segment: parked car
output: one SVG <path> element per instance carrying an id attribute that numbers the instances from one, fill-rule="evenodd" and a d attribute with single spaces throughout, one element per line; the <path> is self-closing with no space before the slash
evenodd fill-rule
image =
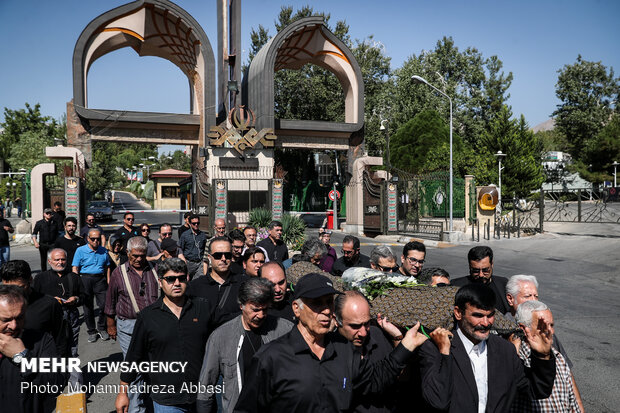
<path id="1" fill-rule="evenodd" d="M 108 220 L 113 220 L 113 215 L 114 211 L 112 205 L 107 201 L 91 201 L 88 206 L 87 212 L 94 214 L 97 221 Z"/>

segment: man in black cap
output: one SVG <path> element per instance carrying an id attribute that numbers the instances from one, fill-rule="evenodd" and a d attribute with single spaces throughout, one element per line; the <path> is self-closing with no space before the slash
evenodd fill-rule
<path id="1" fill-rule="evenodd" d="M 331 331 L 334 295 L 338 293 L 328 278 L 320 274 L 312 273 L 301 278 L 296 285 L 293 310 L 299 322 L 289 333 L 270 343 L 261 347 L 252 360 L 250 371 L 245 376 L 245 382 L 234 412 L 296 412 L 345 411 L 351 408 L 354 395 L 379 392 L 393 382 L 412 355 L 414 350 L 425 341 L 426 337 L 418 333 L 419 323 L 409 330 L 399 345 L 384 359 L 374 363 L 355 355 L 353 347 L 345 338 Z"/>

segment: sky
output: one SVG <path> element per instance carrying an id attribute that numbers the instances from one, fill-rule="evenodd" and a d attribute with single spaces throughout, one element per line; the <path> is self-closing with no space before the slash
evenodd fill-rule
<path id="1" fill-rule="evenodd" d="M 585 60 L 598 61 L 620 72 L 620 2 L 613 0 L 574 1 L 556 0 L 521 1 L 467 0 L 422 1 L 418 0 L 347 1 L 343 0 L 290 1 L 272 0 L 244 0 L 242 4 L 242 61 L 247 62 L 251 29 L 263 24 L 272 36 L 276 34 L 274 22 L 282 6 L 290 5 L 297 9 L 305 5 L 330 14 L 332 26 L 339 20 L 346 20 L 352 39 L 362 40 L 373 34 L 373 40 L 384 47 L 394 69 L 400 67 L 411 55 L 434 49 L 438 40 L 451 35 L 460 51 L 474 46 L 486 57 L 497 55 L 504 64 L 504 71 L 514 73 L 508 102 L 516 116 L 523 114 L 531 127 L 548 120 L 559 102 L 555 95 L 558 70 L 565 65 L 574 63 L 580 53 Z M 72 54 L 77 39 L 88 23 L 102 13 L 126 3 L 118 0 L 0 0 L 0 108 L 21 109 L 25 103 L 40 103 L 44 115 L 60 118 L 66 110 L 66 104 L 72 97 Z M 189 87 L 186 79 L 179 69 L 168 61 L 153 57 L 140 57 L 131 49 L 125 48 L 102 57 L 92 65 L 88 78 L 88 107 L 93 108 L 182 113 L 189 113 Z M 177 4 L 191 14 L 203 28 L 213 47 L 217 46 L 216 0 L 176 0 Z"/>

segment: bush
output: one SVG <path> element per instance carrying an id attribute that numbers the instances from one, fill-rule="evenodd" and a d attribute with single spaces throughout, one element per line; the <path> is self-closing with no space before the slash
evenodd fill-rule
<path id="1" fill-rule="evenodd" d="M 249 225 L 253 226 L 256 228 L 263 228 L 268 227 L 272 220 L 272 214 L 270 210 L 263 208 L 255 208 L 250 211 L 249 218 Z"/>
<path id="2" fill-rule="evenodd" d="M 299 251 L 305 239 L 305 234 L 306 224 L 298 215 L 283 214 L 281 221 L 283 225 L 283 240 L 290 250 Z"/>
<path id="3" fill-rule="evenodd" d="M 145 185 L 143 195 L 144 193 L 144 198 L 147 200 L 153 200 L 154 198 L 154 182 L 152 181 L 148 181 Z"/>

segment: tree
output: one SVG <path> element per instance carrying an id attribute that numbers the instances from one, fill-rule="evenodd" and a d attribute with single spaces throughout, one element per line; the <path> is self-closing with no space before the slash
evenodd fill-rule
<path id="1" fill-rule="evenodd" d="M 584 161 L 584 149 L 590 146 L 592 141 L 609 121 L 613 111 L 612 103 L 617 101 L 620 88 L 620 78 L 614 78 L 613 68 L 608 69 L 600 62 L 592 62 L 584 60 L 579 54 L 576 63 L 570 65 L 566 65 L 558 71 L 559 75 L 556 87 L 556 96 L 560 99 L 561 103 L 553 114 L 558 130 L 565 135 L 569 145 L 570 152 L 576 160 Z"/>
<path id="2" fill-rule="evenodd" d="M 45 156 L 45 147 L 53 144 L 54 138 L 63 139 L 67 128 L 63 123 L 59 123 L 51 117 L 42 115 L 38 103 L 33 107 L 25 102 L 25 109 L 14 110 L 4 107 L 4 114 L 5 120 L 0 125 L 4 130 L 0 135 L 0 160 L 8 162 L 8 166 L 14 170 L 31 167 L 37 164 L 36 160 L 49 161 Z M 22 136 L 26 137 L 26 142 L 19 144 Z M 0 163 L 0 168 L 4 167 Z"/>
<path id="3" fill-rule="evenodd" d="M 544 175 L 542 165 L 542 143 L 530 129 L 523 115 L 518 120 L 512 119 L 512 113 L 508 107 L 504 105 L 499 113 L 491 123 L 488 130 L 481 139 L 484 149 L 482 154 L 486 161 L 486 175 L 482 169 L 476 177 L 478 182 L 491 183 L 498 183 L 498 176 L 497 161 L 494 154 L 501 151 L 507 155 L 502 161 L 503 168 L 502 177 L 502 192 L 506 198 L 514 194 L 518 197 L 524 197 L 530 194 L 532 190 L 538 189 L 544 180 Z"/>

